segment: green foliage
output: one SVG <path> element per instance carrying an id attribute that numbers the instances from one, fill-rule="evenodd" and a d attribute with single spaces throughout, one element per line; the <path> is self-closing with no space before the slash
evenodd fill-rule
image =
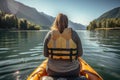
<path id="1" fill-rule="evenodd" d="M 19 19 L 19 29 L 22 30 L 27 30 L 27 26 L 28 24 L 26 19 Z"/>
<path id="2" fill-rule="evenodd" d="M 11 14 L 5 14 L 4 18 L 5 20 L 7 30 L 8 29 L 15 28 L 13 29 L 17 28 L 17 23 L 18 25 L 17 21 L 18 23 L 17 18 L 15 15 Z"/>
<path id="3" fill-rule="evenodd" d="M 119 27 L 120 29 L 120 18 L 106 18 L 108 19 L 103 19 L 99 21 L 95 20 L 91 22 L 90 23 L 87 27 L 87 30 L 95 30 L 97 28 L 118 28 Z"/>
<path id="4" fill-rule="evenodd" d="M 10 29 L 23 30 L 40 30 L 40 26 L 38 25 L 36 25 L 30 22 L 25 19 L 21 18 L 22 19 L 18 19 L 15 15 L 11 14 L 7 14 L 1 11 L 0 12 L 0 29 Z"/>

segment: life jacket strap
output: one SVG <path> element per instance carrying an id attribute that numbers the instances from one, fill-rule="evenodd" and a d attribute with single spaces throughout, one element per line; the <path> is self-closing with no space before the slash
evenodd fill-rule
<path id="1" fill-rule="evenodd" d="M 72 56 L 75 56 L 76 61 L 78 58 L 78 52 L 77 48 L 72 49 L 74 48 L 67 49 L 61 48 L 48 48 L 49 52 L 49 56 L 50 54 L 52 59 L 53 59 L 53 56 L 69 56 L 70 57 L 69 60 L 72 61 L 72 59 L 73 61 Z M 62 54 L 64 53 L 54 53 L 54 51 L 69 51 L 70 53 L 71 54 L 66 53 Z M 76 53 L 73 53 L 73 51 L 76 51 Z"/>

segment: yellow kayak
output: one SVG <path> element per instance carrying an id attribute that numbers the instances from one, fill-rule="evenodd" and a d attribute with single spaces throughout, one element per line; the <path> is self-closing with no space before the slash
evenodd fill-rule
<path id="1" fill-rule="evenodd" d="M 79 58 L 80 66 L 82 66 L 80 70 L 80 75 L 86 76 L 85 77 L 89 80 L 103 80 L 101 76 L 89 65 L 81 58 Z M 48 62 L 47 58 L 46 60 L 42 62 L 43 63 L 39 65 L 38 68 L 35 69 L 32 73 L 32 74 L 29 75 L 31 76 L 28 76 L 27 80 L 42 80 L 40 79 L 44 76 L 47 76 L 46 70 L 47 60 Z"/>

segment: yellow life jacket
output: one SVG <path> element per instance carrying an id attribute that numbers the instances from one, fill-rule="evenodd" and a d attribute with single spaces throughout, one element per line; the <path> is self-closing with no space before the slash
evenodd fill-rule
<path id="1" fill-rule="evenodd" d="M 47 45 L 48 46 L 48 50 L 49 58 L 58 59 L 71 59 L 69 60 L 77 59 L 77 47 L 76 43 L 72 40 L 72 29 L 71 28 L 67 28 L 61 33 L 57 30 L 53 30 L 51 33 L 51 37 Z"/>

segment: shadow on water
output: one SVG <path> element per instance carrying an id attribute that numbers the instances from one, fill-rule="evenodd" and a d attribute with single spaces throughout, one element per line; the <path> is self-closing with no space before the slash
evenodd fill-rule
<path id="1" fill-rule="evenodd" d="M 43 51 L 43 41 L 45 36 L 48 31 L 6 31 L 0 31 L 0 80 L 25 80 L 30 73 L 45 59 L 42 53 Z M 78 30 L 77 32 L 81 39 L 83 47 L 84 53 L 83 58 L 105 79 L 103 80 L 119 80 L 120 78 L 120 55 L 120 32 L 116 30 L 104 31 L 105 30 L 95 31 Z"/>

